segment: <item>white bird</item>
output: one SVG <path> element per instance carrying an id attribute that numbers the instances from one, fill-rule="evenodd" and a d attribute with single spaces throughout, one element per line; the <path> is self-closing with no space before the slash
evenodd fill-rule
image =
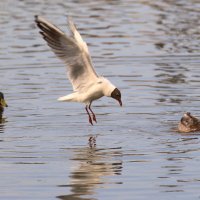
<path id="1" fill-rule="evenodd" d="M 98 76 L 93 67 L 92 62 L 87 45 L 83 40 L 81 36 L 77 30 L 71 18 L 68 17 L 68 24 L 71 34 L 70 36 L 67 35 L 53 24 L 49 22 L 41 16 L 35 16 L 35 21 L 37 25 L 41 30 L 41 34 L 54 53 L 62 60 L 63 60 L 67 67 L 68 77 L 72 85 L 73 89 L 73 93 L 62 97 L 58 98 L 58 101 L 76 102 L 80 102 L 86 104 L 85 108 L 89 118 L 89 122 L 93 125 L 93 121 L 97 122 L 96 117 L 94 113 L 91 108 L 92 102 L 104 96 L 115 98 L 119 103 L 122 107 L 121 95 L 120 91 L 107 79 L 101 76 Z"/>

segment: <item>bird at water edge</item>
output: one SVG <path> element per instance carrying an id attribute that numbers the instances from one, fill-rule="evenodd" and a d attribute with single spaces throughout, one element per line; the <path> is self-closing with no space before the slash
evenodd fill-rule
<path id="1" fill-rule="evenodd" d="M 119 89 L 115 86 L 107 79 L 102 76 L 99 76 L 95 71 L 93 67 L 92 62 L 86 42 L 84 42 L 80 34 L 77 30 L 71 18 L 68 16 L 68 24 L 71 35 L 69 36 L 67 35 L 57 27 L 42 17 L 35 15 L 35 21 L 37 25 L 40 29 L 40 33 L 44 39 L 51 48 L 54 53 L 62 60 L 63 60 L 66 65 L 68 77 L 72 85 L 73 89 L 73 93 L 62 97 L 58 98 L 58 101 L 75 102 L 85 103 L 85 109 L 88 115 L 90 124 L 93 125 L 93 121 L 97 122 L 96 117 L 94 113 L 91 108 L 92 102 L 104 96 L 110 97 L 117 100 L 122 107 L 121 94 Z"/>
<path id="2" fill-rule="evenodd" d="M 193 114 L 192 116 L 190 112 L 185 112 L 178 125 L 178 131 L 183 133 L 187 133 L 191 132 L 200 131 L 200 120 L 196 117 L 193 116 Z"/>
<path id="3" fill-rule="evenodd" d="M 4 95 L 1 91 L 0 94 L 0 115 L 1 117 L 4 110 L 4 107 L 8 107 L 8 106 L 4 98 Z"/>

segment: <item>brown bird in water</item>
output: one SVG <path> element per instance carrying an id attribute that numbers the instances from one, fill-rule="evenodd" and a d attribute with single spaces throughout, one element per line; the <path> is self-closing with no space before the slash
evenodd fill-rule
<path id="1" fill-rule="evenodd" d="M 190 112 L 185 112 L 178 125 L 178 131 L 180 132 L 184 132 L 186 133 L 191 132 L 200 131 L 200 120 L 197 118 L 193 116 L 192 116 Z"/>
<path id="2" fill-rule="evenodd" d="M 77 30 L 71 18 L 68 18 L 68 24 L 71 35 L 66 34 L 57 27 L 42 17 L 38 16 L 35 16 L 35 21 L 37 25 L 40 29 L 40 33 L 44 39 L 51 48 L 54 53 L 62 60 L 63 60 L 66 65 L 69 79 L 72 85 L 74 91 L 70 94 L 59 98 L 58 101 L 74 102 L 78 102 L 86 104 L 85 108 L 89 118 L 89 122 L 93 125 L 93 121 L 97 122 L 96 121 L 96 117 L 94 113 L 91 108 L 92 102 L 104 96 L 110 97 L 117 100 L 122 107 L 121 94 L 118 88 L 112 84 L 109 80 L 101 76 L 97 75 L 93 66 L 92 62 L 86 42 L 85 43 L 80 34 Z"/>
<path id="3" fill-rule="evenodd" d="M 4 107 L 8 107 L 8 106 L 4 98 L 4 95 L 1 91 L 0 94 L 0 118 L 2 118 L 3 110 L 4 112 Z"/>
<path id="4" fill-rule="evenodd" d="M 3 112 L 4 111 L 4 107 L 8 107 L 8 106 L 4 98 L 4 95 L 1 91 L 0 93 L 0 112 Z"/>

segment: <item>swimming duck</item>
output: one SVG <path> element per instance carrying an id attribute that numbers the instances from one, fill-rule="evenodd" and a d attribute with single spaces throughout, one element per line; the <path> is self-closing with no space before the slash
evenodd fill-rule
<path id="1" fill-rule="evenodd" d="M 192 116 L 190 112 L 185 112 L 178 125 L 178 130 L 179 132 L 183 132 L 187 133 L 189 132 L 200 131 L 200 120 L 193 116 Z"/>
<path id="2" fill-rule="evenodd" d="M 8 107 L 8 106 L 4 98 L 4 95 L 1 91 L 0 93 L 0 115 L 3 113 L 4 109 L 4 107 Z"/>

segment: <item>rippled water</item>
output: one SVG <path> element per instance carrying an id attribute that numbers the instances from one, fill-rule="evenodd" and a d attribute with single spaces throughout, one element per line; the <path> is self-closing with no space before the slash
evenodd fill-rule
<path id="1" fill-rule="evenodd" d="M 183 113 L 189 111 L 195 115 L 200 116 L 200 6 L 199 0 L 166 1 L 128 0 L 124 1 L 116 0 L 83 1 L 79 0 L 73 1 L 58 0 L 54 1 L 41 0 L 33 1 L 0 1 L 0 91 L 4 92 L 9 107 L 5 111 L 0 127 L 0 199 L 57 199 L 72 200 L 131 199 L 200 199 L 200 193 L 199 189 L 200 181 L 199 167 L 200 163 L 200 133 L 190 134 L 180 134 L 174 130 Z M 83 105 L 72 103 L 65 103 L 57 102 L 57 98 L 71 92 L 71 85 L 66 79 L 65 71 L 63 63 L 57 59 L 40 36 L 34 24 L 34 18 L 36 14 L 43 15 L 66 31 L 66 15 L 71 15 L 76 23 L 79 30 L 88 44 L 97 72 L 107 77 L 121 89 L 123 98 L 123 108 L 119 107 L 116 102 L 108 98 L 103 98 L 95 102 L 93 109 L 96 114 L 98 122 L 95 126 L 90 126 Z M 96 146 L 91 148 L 87 143 L 90 136 L 96 137 Z"/>

